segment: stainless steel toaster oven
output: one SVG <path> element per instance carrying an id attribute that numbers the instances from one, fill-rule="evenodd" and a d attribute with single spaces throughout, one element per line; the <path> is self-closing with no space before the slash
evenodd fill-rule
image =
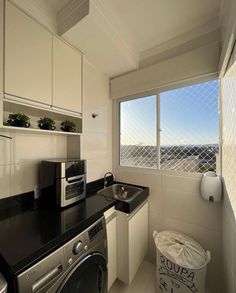
<path id="1" fill-rule="evenodd" d="M 40 171 L 40 186 L 42 194 L 46 200 L 50 201 L 54 200 L 57 205 L 61 207 L 64 207 L 71 204 L 76 202 L 85 198 L 86 192 L 86 161 L 77 159 L 55 159 L 49 160 L 42 161 Z"/>

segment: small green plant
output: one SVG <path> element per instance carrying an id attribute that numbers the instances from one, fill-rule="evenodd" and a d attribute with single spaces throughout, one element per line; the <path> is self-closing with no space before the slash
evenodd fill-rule
<path id="1" fill-rule="evenodd" d="M 43 117 L 41 118 L 37 121 L 38 125 L 39 128 L 49 130 L 55 130 L 55 122 L 52 118 L 48 117 Z"/>
<path id="2" fill-rule="evenodd" d="M 26 115 L 23 113 L 11 113 L 13 114 L 9 114 L 8 119 L 8 121 L 7 121 L 11 126 L 24 127 L 28 128 L 30 125 L 29 120 L 30 122 L 30 118 Z"/>
<path id="3" fill-rule="evenodd" d="M 67 132 L 74 132 L 75 130 L 76 124 L 74 122 L 67 120 L 66 120 L 62 122 L 61 125 L 61 130 Z"/>
<path id="4" fill-rule="evenodd" d="M 14 114 L 9 114 L 8 118 L 12 120 L 17 120 L 27 122 L 29 122 L 30 118 L 26 115 L 23 113 L 12 113 Z"/>

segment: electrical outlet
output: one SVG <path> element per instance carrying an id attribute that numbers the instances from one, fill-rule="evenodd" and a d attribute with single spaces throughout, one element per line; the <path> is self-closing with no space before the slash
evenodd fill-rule
<path id="1" fill-rule="evenodd" d="M 34 199 L 38 199 L 40 196 L 40 185 L 38 184 L 34 186 Z"/>

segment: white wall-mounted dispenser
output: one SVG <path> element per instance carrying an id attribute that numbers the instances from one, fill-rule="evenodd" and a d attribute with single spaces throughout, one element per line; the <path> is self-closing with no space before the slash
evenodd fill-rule
<path id="1" fill-rule="evenodd" d="M 222 184 L 221 177 L 214 172 L 207 172 L 203 174 L 201 181 L 201 194 L 204 199 L 210 202 L 218 202 L 221 200 L 222 196 Z"/>

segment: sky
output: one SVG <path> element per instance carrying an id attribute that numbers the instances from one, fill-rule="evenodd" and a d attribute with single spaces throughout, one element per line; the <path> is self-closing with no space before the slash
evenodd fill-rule
<path id="1" fill-rule="evenodd" d="M 217 144 L 219 140 L 219 125 L 218 102 L 218 81 L 216 80 L 173 90 L 160 93 L 160 111 L 161 145 L 189 145 L 212 144 Z M 128 145 L 156 145 L 157 106 L 156 101 L 156 96 L 154 95 L 121 103 L 121 144 Z"/>

